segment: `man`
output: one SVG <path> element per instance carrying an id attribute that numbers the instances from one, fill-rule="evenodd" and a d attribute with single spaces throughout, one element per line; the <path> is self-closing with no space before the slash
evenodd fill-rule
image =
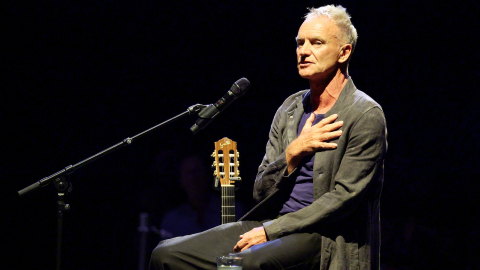
<path id="1" fill-rule="evenodd" d="M 151 267 L 157 269 L 215 269 L 215 257 L 225 255 L 233 251 L 244 258 L 244 269 L 365 269 L 379 269 L 379 202 L 383 178 L 383 163 L 386 150 L 386 124 L 381 107 L 363 92 L 357 90 L 348 74 L 348 63 L 357 41 L 357 33 L 343 7 L 330 5 L 310 10 L 298 32 L 297 41 L 297 62 L 300 76 L 310 81 L 310 89 L 291 95 L 278 110 L 272 124 L 266 149 L 266 154 L 259 168 L 254 187 L 254 197 L 259 203 L 238 222 L 219 226 L 205 232 L 160 243 L 152 254 Z"/>

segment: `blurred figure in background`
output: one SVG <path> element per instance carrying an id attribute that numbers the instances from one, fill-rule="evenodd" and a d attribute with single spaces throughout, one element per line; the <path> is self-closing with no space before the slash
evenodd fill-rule
<path id="1" fill-rule="evenodd" d="M 221 194 L 214 189 L 213 171 L 208 164 L 208 153 L 204 159 L 198 154 L 189 153 L 183 156 L 179 154 L 186 151 L 167 150 L 157 154 L 153 160 L 152 172 L 153 180 L 140 182 L 141 187 L 139 196 L 140 216 L 144 218 L 140 223 L 136 249 L 139 249 L 139 269 L 148 269 L 148 253 L 157 245 L 160 240 L 201 232 L 221 224 Z M 238 220 L 244 213 L 242 204 L 236 201 L 236 214 Z"/>
<path id="2" fill-rule="evenodd" d="M 181 159 L 178 170 L 178 181 L 187 198 L 183 198 L 181 204 L 165 213 L 161 223 L 161 228 L 167 232 L 167 235 L 173 237 L 196 233 L 206 230 L 221 224 L 221 198 L 219 192 L 214 192 L 213 183 L 213 172 L 202 158 L 196 155 L 191 154 Z M 238 218 L 244 214 L 240 203 L 236 202 L 236 214 Z M 181 195 L 180 194 L 167 194 L 171 197 L 176 197 Z"/>

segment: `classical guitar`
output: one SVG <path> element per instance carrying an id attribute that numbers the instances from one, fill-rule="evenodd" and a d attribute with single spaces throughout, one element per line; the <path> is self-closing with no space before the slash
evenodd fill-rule
<path id="1" fill-rule="evenodd" d="M 237 143 L 225 137 L 215 143 L 215 150 L 212 155 L 214 159 L 212 167 L 214 167 L 215 187 L 219 184 L 221 185 L 221 212 L 222 224 L 236 221 L 235 212 L 235 181 L 242 181 L 239 176 L 240 172 L 238 169 L 239 165 L 239 154 L 237 150 Z"/>

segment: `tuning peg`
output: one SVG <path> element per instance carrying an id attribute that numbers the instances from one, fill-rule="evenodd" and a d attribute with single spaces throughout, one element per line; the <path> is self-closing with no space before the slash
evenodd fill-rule
<path id="1" fill-rule="evenodd" d="M 216 169 L 213 174 L 215 176 L 219 175 L 218 174 Z"/>
<path id="2" fill-rule="evenodd" d="M 216 153 L 214 150 L 211 155 L 211 157 L 215 157 Z"/>
<path id="3" fill-rule="evenodd" d="M 216 167 L 216 163 L 217 164 L 215 160 L 211 166 L 212 167 Z"/>
<path id="4" fill-rule="evenodd" d="M 240 174 L 240 170 L 237 169 L 237 176 L 241 175 Z"/>
<path id="5" fill-rule="evenodd" d="M 237 161 L 237 168 L 240 164 L 239 161 Z"/>
<path id="6" fill-rule="evenodd" d="M 236 152 L 237 158 L 239 158 L 239 152 L 238 151 Z"/>

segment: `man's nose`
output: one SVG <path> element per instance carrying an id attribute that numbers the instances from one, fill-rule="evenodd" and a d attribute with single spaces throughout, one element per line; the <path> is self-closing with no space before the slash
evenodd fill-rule
<path id="1" fill-rule="evenodd" d="M 311 53 L 311 46 L 309 42 L 305 42 L 305 43 L 298 47 L 298 54 L 302 56 L 310 55 Z"/>

